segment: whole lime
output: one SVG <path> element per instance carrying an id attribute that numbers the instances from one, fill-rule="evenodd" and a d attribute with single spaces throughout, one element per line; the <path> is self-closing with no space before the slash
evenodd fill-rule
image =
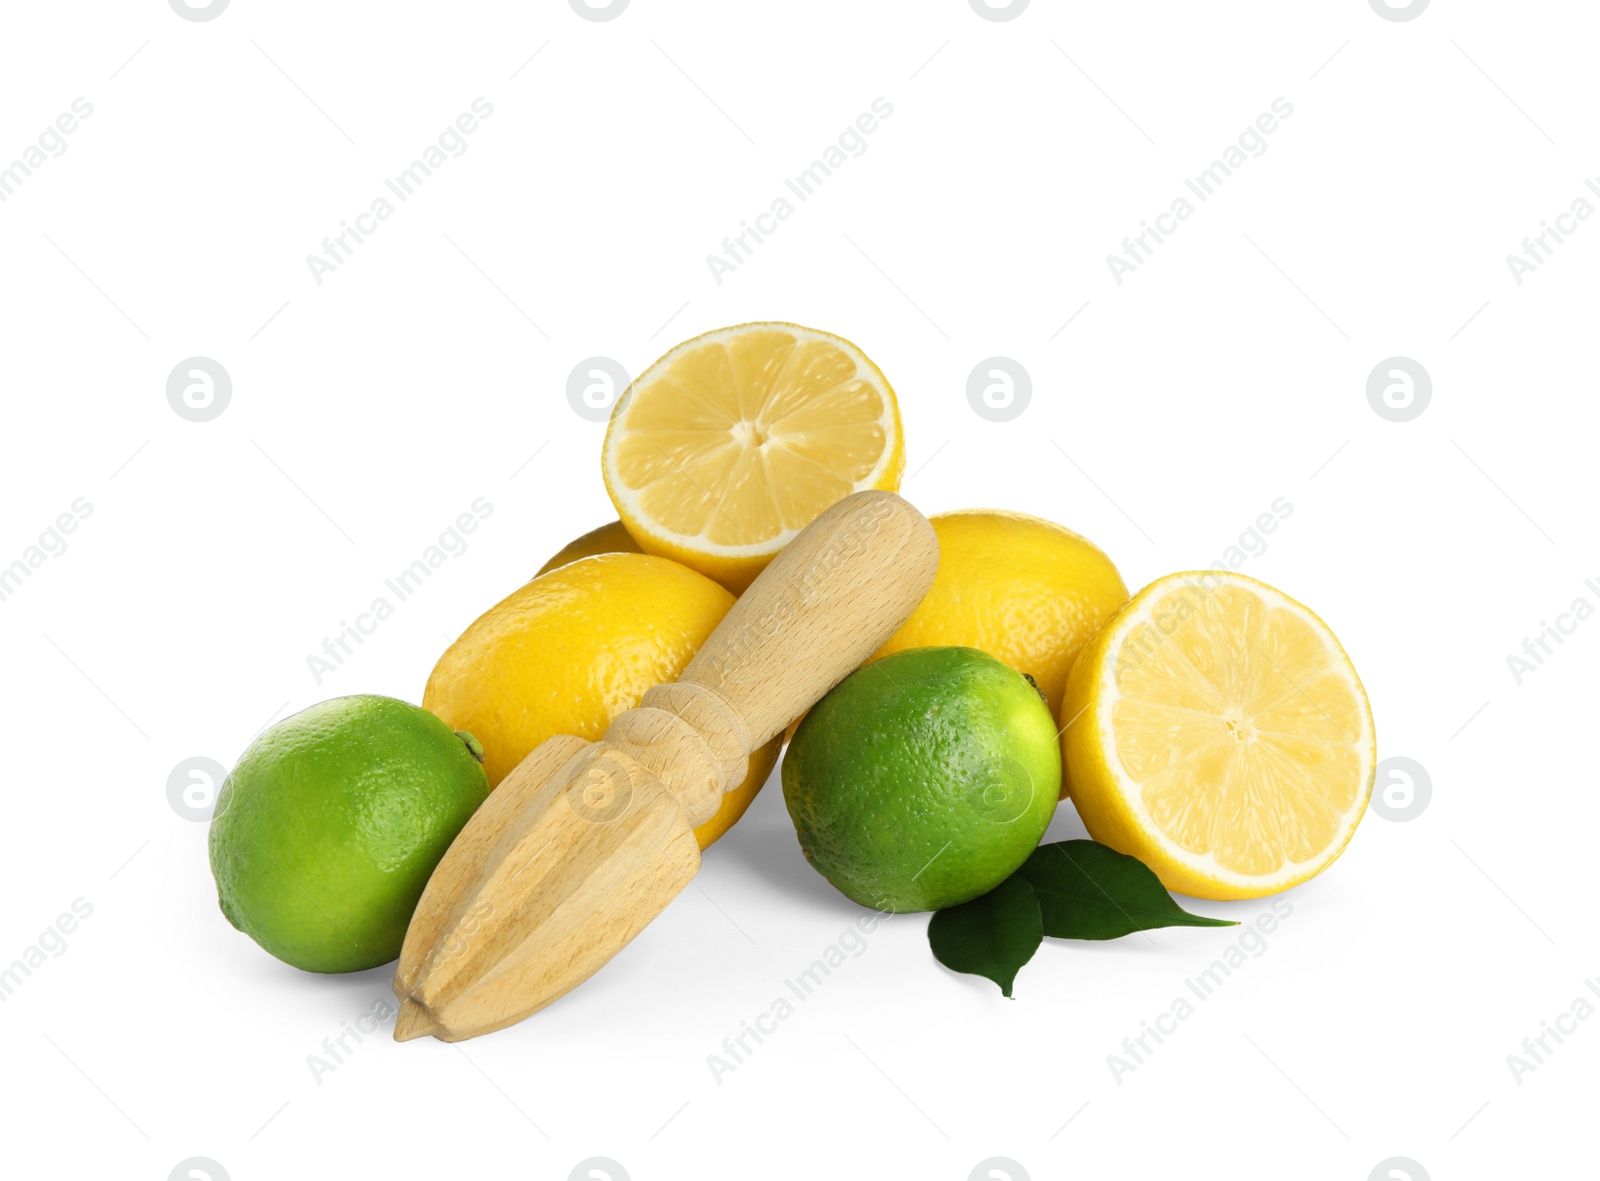
<path id="1" fill-rule="evenodd" d="M 800 725 L 782 766 L 784 796 L 806 858 L 841 892 L 863 905 L 895 912 L 938 909 L 971 900 L 998 885 L 1024 862 L 1044 834 L 1057 803 L 1061 774 L 1055 723 L 1039 691 L 1021 675 L 982 651 L 963 647 L 930 647 L 901 651 L 859 668 L 821 700 Z"/>
<path id="2" fill-rule="evenodd" d="M 362 970 L 395 960 L 426 881 L 456 835 L 489 794 L 477 741 L 416 706 L 388 697 L 365 695 L 336 698 L 313 706 L 273 726 L 252 743 L 222 785 L 209 834 L 210 860 L 222 909 L 229 921 L 277 958 L 304 970 L 329 973 Z"/>

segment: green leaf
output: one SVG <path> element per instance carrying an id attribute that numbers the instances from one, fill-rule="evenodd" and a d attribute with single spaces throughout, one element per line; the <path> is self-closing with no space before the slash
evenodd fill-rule
<path id="1" fill-rule="evenodd" d="M 1014 874 L 992 891 L 969 902 L 937 911 L 929 921 L 928 936 L 933 955 L 945 966 L 959 972 L 984 976 L 997 984 L 1005 997 L 1011 997 L 1016 973 L 1030 960 L 1042 941 L 1043 931 L 1040 905 L 1029 883 Z"/>
<path id="2" fill-rule="evenodd" d="M 1039 846 L 1010 880 L 1023 879 L 1031 886 L 1040 910 L 1044 934 L 1054 937 L 1095 940 L 1116 939 L 1137 931 L 1170 926 L 1216 927 L 1238 925 L 1231 921 L 1188 914 L 1169 895 L 1154 872 L 1138 860 L 1090 840 L 1073 840 Z"/>

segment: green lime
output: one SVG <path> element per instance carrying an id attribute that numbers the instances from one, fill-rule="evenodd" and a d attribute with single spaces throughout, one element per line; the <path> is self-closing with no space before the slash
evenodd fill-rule
<path id="1" fill-rule="evenodd" d="M 984 652 L 964 647 L 929 647 L 900 651 L 853 672 L 813 708 L 798 729 L 782 766 L 783 793 L 806 857 L 841 893 L 864 905 L 895 912 L 939 909 L 965 902 L 989 891 L 1015 871 L 1036 847 L 1051 820 L 1059 794 L 1061 768 L 1055 721 L 1038 691 L 1024 677 Z"/>
<path id="2" fill-rule="evenodd" d="M 313 706 L 273 726 L 254 741 L 225 780 L 209 832 L 210 859 L 222 910 L 230 922 L 277 958 L 307 971 L 348 973 L 395 960 L 426 881 L 456 835 L 489 794 L 477 740 L 417 706 L 382 696 L 339 697 Z"/>

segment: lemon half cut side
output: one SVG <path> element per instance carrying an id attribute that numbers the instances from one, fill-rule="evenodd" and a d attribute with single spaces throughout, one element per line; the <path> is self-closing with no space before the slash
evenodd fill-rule
<path id="1" fill-rule="evenodd" d="M 1375 733 L 1368 700 L 1352 663 L 1326 624 L 1306 607 L 1266 584 L 1236 573 L 1211 571 L 1168 575 L 1139 592 L 1083 652 L 1072 671 L 1062 705 L 1063 751 L 1073 799 L 1091 836 L 1150 865 L 1169 889 L 1196 897 L 1236 900 L 1276 893 L 1322 872 L 1347 846 L 1370 798 L 1376 761 Z"/>
<path id="2" fill-rule="evenodd" d="M 897 490 L 904 465 L 904 443 L 896 397 L 878 367 L 850 342 L 823 331 L 782 323 L 751 323 L 713 331 L 675 347 L 634 380 L 613 410 L 602 457 L 605 485 L 627 530 L 646 552 L 673 558 L 739 593 L 804 526 L 842 498 L 864 489 Z"/>

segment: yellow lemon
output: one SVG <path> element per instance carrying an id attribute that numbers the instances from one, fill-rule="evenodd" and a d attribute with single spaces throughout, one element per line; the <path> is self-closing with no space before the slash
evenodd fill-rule
<path id="1" fill-rule="evenodd" d="M 897 490 L 904 465 L 904 445 L 896 397 L 880 370 L 850 342 L 827 333 L 790 324 L 751 323 L 710 332 L 673 348 L 633 381 L 613 411 L 603 447 L 603 479 L 624 526 L 645 552 L 673 558 L 740 593 L 803 526 L 845 496 L 863 489 Z"/>
<path id="2" fill-rule="evenodd" d="M 732 594 L 709 579 L 671 560 L 642 554 L 612 553 L 584 558 L 533 579 L 478 618 L 442 656 L 428 679 L 422 704 L 452 728 L 470 731 L 482 745 L 491 790 L 544 739 L 564 733 L 598 740 L 614 716 L 636 706 L 646 690 L 658 683 L 675 680 L 736 600 Z M 718 813 L 694 830 L 702 850 L 723 834 L 743 813 L 771 773 L 782 741 L 776 738 L 751 756 L 749 774 L 741 786 L 725 795 Z"/>
<path id="3" fill-rule="evenodd" d="M 1210 899 L 1252 898 L 1279 892 L 1323 871 L 1347 846 L 1370 798 L 1376 758 L 1374 727 L 1366 694 L 1348 657 L 1329 628 L 1309 609 L 1264 583 L 1232 572 L 1169 574 L 1138 593 L 1082 654 L 1070 676 L 1062 706 L 1064 760 L 1078 810 L 1092 838 L 1144 861 L 1172 891 Z"/>
<path id="4" fill-rule="evenodd" d="M 964 510 L 930 517 L 939 542 L 940 564 L 930 591 L 900 630 L 886 643 L 877 656 L 915 647 L 956 645 L 978 648 L 1034 679 L 1053 714 L 1058 714 L 1068 673 L 1079 653 L 1128 599 L 1128 590 L 1110 558 L 1090 541 L 1057 524 L 1020 513 L 997 510 Z"/>
<path id="5" fill-rule="evenodd" d="M 639 553 L 643 552 L 619 520 L 601 526 L 571 541 L 547 561 L 539 570 L 536 576 L 544 574 L 588 556 L 609 553 Z"/>

